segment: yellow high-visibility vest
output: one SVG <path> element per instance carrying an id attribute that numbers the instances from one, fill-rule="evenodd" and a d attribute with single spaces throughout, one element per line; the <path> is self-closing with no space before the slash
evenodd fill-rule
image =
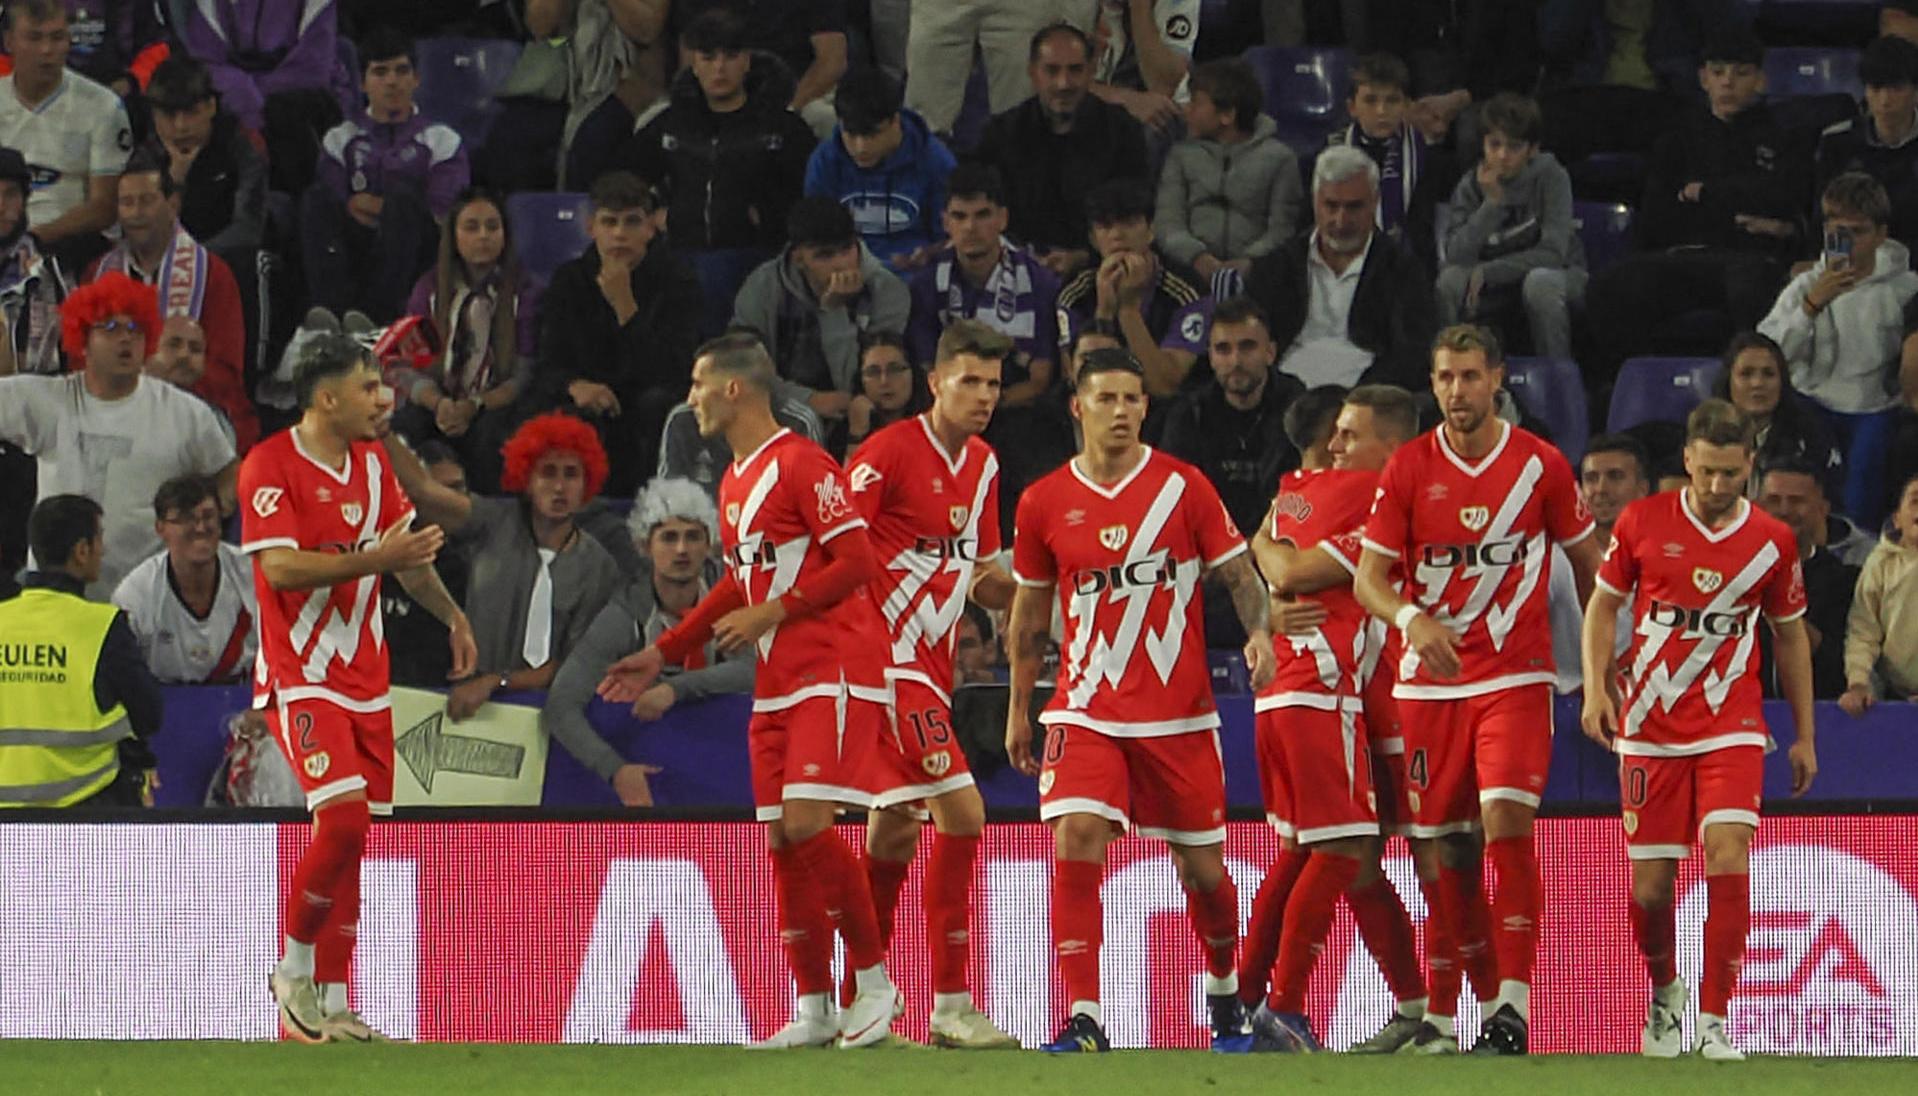
<path id="1" fill-rule="evenodd" d="M 107 633 L 118 610 L 113 605 L 92 602 L 57 590 L 36 587 L 0 603 L 0 807 L 64 807 L 89 797 L 109 785 L 119 770 L 117 743 L 132 733 L 123 705 L 101 710 L 94 695 L 95 671 Z"/>

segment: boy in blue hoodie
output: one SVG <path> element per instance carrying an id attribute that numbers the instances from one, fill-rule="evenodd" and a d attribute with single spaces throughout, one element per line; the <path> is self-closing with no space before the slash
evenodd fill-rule
<path id="1" fill-rule="evenodd" d="M 839 125 L 814 151 L 809 161 L 804 186 L 805 195 L 831 197 L 850 210 L 861 239 L 874 255 L 896 272 L 923 266 L 941 238 L 940 226 L 946 198 L 946 182 L 957 161 L 917 113 L 902 108 L 902 87 L 891 77 L 879 69 L 864 69 L 848 75 L 839 85 L 834 102 Z"/>

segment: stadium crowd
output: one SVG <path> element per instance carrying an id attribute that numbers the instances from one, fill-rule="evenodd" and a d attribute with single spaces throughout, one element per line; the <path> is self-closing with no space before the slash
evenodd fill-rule
<path id="1" fill-rule="evenodd" d="M 1804 561 L 1817 695 L 1853 711 L 1918 694 L 1918 271 L 1918 2 L 1887 0 L 1872 28 L 1828 27 L 1816 58 L 1739 3 L 1202 3 L 1197 0 L 945 0 L 535 0 L 419 4 L 14 0 L 5 6 L 0 109 L 0 574 L 61 572 L 94 512 L 67 507 L 28 530 L 36 500 L 79 495 L 98 503 L 100 546 L 75 577 L 92 599 L 118 605 L 159 681 L 242 681 L 252 666 L 253 587 L 231 539 L 239 458 L 295 416 L 291 366 L 305 342 L 341 332 L 376 351 L 390 389 L 401 482 L 450 539 L 436 567 L 474 622 L 479 671 L 451 686 L 454 719 L 502 689 L 551 689 L 547 730 L 633 804 L 649 801 L 644 775 L 579 716 L 608 663 L 669 629 L 719 576 L 713 494 L 730 453 L 686 412 L 694 347 L 727 331 L 756 335 L 778 366 L 777 420 L 842 457 L 883 425 L 925 409 L 932 348 L 953 320 L 978 319 L 1015 343 L 991 428 L 1007 537 L 1020 492 L 1077 450 L 1067 391 L 1087 353 L 1119 346 L 1140 360 L 1152 400 L 1145 438 L 1204 471 L 1242 529 L 1258 527 L 1280 476 L 1326 440 L 1346 389 L 1383 382 L 1424 393 L 1434 332 L 1462 320 L 1492 327 L 1517 354 L 1498 412 L 1564 448 L 1600 527 L 1675 477 L 1689 403 L 1716 391 L 1761 424 L 1751 499 L 1794 529 Z M 397 684 L 446 684 L 444 627 L 391 581 L 382 592 Z M 702 650 L 645 695 L 636 712 L 752 687 L 752 664 Z M 959 672 L 991 681 L 1003 619 L 967 613 Z M 1245 642 L 1224 603 L 1207 614 L 1210 646 Z M 1578 687 L 1577 634 L 1561 638 L 1560 689 Z M 1835 58 L 1858 78 L 1816 83 Z"/>

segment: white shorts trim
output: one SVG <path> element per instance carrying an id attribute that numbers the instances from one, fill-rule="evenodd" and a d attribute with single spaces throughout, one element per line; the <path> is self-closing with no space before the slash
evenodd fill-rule
<path id="1" fill-rule="evenodd" d="M 1255 698 L 1254 709 L 1256 713 L 1287 708 L 1307 708 L 1326 712 L 1337 711 L 1360 713 L 1364 710 L 1361 698 L 1353 696 L 1341 696 L 1300 691 L 1288 691 Z"/>
<path id="2" fill-rule="evenodd" d="M 354 774 L 326 784 L 305 793 L 306 804 L 310 812 L 321 803 L 350 792 L 364 790 L 368 785 L 363 775 Z"/>
<path id="3" fill-rule="evenodd" d="M 1481 806 L 1494 801 L 1508 801 L 1517 802 L 1536 809 L 1541 803 L 1541 796 L 1520 789 L 1507 787 L 1493 787 L 1480 790 L 1479 797 Z"/>
<path id="4" fill-rule="evenodd" d="M 752 711 L 758 713 L 784 710 L 798 705 L 807 700 L 825 698 L 838 698 L 842 692 L 842 685 L 838 681 L 808 687 L 782 696 L 761 698 L 757 697 L 753 700 Z"/>
<path id="5" fill-rule="evenodd" d="M 1691 849 L 1686 845 L 1637 845 L 1627 845 L 1628 860 L 1684 860 L 1690 855 Z"/>
<path id="6" fill-rule="evenodd" d="M 1296 831 L 1292 835 L 1299 844 L 1306 845 L 1352 837 L 1365 836 L 1376 836 L 1381 833 L 1378 822 L 1358 822 Z"/>
<path id="7" fill-rule="evenodd" d="M 1422 825 L 1414 823 L 1406 823 L 1399 826 L 1397 831 L 1410 838 L 1428 839 L 1449 836 L 1457 834 L 1477 832 L 1481 827 L 1481 822 L 1476 820 L 1435 825 Z"/>
<path id="8" fill-rule="evenodd" d="M 1703 755 L 1717 750 L 1748 746 L 1754 746 L 1764 749 L 1772 743 L 1769 735 L 1761 732 L 1736 732 L 1679 744 L 1654 743 L 1631 737 L 1618 737 L 1615 748 L 1620 756 L 1635 757 L 1686 757 Z"/>
<path id="9" fill-rule="evenodd" d="M 974 776 L 969 772 L 952 776 L 934 783 L 900 786 L 872 795 L 872 806 L 877 810 L 901 804 L 930 799 L 975 785 Z"/>
<path id="10" fill-rule="evenodd" d="M 1702 845 L 1706 828 L 1714 825 L 1729 824 L 1742 824 L 1757 829 L 1761 818 L 1757 812 L 1735 809 L 1720 809 L 1707 812 L 1700 821 L 1698 829 L 1698 838 Z"/>
<path id="11" fill-rule="evenodd" d="M 825 784 L 789 783 L 782 788 L 782 800 L 819 801 L 865 808 L 871 807 L 873 798 L 871 793 L 850 787 Z"/>
<path id="12" fill-rule="evenodd" d="M 322 700 L 348 711 L 361 714 L 372 714 L 390 710 L 390 698 L 385 696 L 368 700 L 361 700 L 350 698 L 324 686 L 316 685 L 305 685 L 288 688 L 274 687 L 272 691 L 281 706 L 304 700 Z"/>
<path id="13" fill-rule="evenodd" d="M 1050 821 L 1066 815 L 1083 813 L 1097 815 L 1125 829 L 1130 829 L 1130 820 L 1124 811 L 1103 801 L 1090 798 L 1068 798 L 1040 804 L 1040 821 Z"/>
<path id="14" fill-rule="evenodd" d="M 1135 832 L 1142 837 L 1160 839 L 1169 844 L 1185 847 L 1199 847 L 1222 844 L 1227 836 L 1224 825 L 1216 828 L 1202 831 L 1186 831 L 1155 827 L 1137 827 Z"/>
<path id="15" fill-rule="evenodd" d="M 1464 699 L 1531 685 L 1553 686 L 1556 674 L 1541 671 L 1507 675 L 1456 685 L 1420 685 L 1401 682 L 1394 685 L 1392 696 L 1398 699 L 1431 700 Z"/>
<path id="16" fill-rule="evenodd" d="M 1055 579 L 1032 579 L 1014 571 L 1014 577 L 1016 584 L 1022 587 L 1033 589 L 1048 589 L 1057 584 Z"/>
<path id="17" fill-rule="evenodd" d="M 1268 825 L 1283 838 L 1293 838 L 1296 833 L 1296 828 L 1288 821 L 1269 811 L 1265 815 Z"/>
<path id="18" fill-rule="evenodd" d="M 1218 729 L 1222 723 L 1216 711 L 1181 719 L 1146 723 L 1123 723 L 1091 718 L 1083 713 L 1067 710 L 1041 712 L 1039 722 L 1043 725 L 1066 725 L 1079 726 L 1111 737 L 1126 738 L 1162 737 Z"/>
<path id="19" fill-rule="evenodd" d="M 1373 739 L 1368 739 L 1369 745 L 1374 753 L 1385 756 L 1394 756 L 1403 755 L 1406 750 L 1404 738 L 1400 735 L 1385 738 Z"/>
<path id="20" fill-rule="evenodd" d="M 394 810 L 394 805 L 389 802 L 384 803 L 369 801 L 369 810 L 372 815 L 383 817 L 392 817 Z"/>
<path id="21" fill-rule="evenodd" d="M 868 686 L 847 684 L 846 689 L 847 695 L 854 700 L 877 704 L 890 708 L 893 702 L 893 695 L 889 686 L 876 688 Z"/>
<path id="22" fill-rule="evenodd" d="M 889 689 L 893 690 L 889 702 L 897 702 L 896 683 L 900 681 L 910 681 L 930 689 L 950 708 L 951 698 L 949 691 L 935 683 L 928 674 L 918 669 L 905 667 L 888 667 L 884 673 Z"/>
<path id="23" fill-rule="evenodd" d="M 780 820 L 783 816 L 783 807 L 778 805 L 772 806 L 755 806 L 755 820 L 761 822 L 768 822 Z"/>

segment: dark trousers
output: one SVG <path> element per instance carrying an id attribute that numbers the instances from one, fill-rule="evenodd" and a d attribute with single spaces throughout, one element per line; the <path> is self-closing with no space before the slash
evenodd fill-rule
<path id="1" fill-rule="evenodd" d="M 267 147 L 270 190 L 296 195 L 302 193 L 316 178 L 321 139 L 326 131 L 343 119 L 339 103 L 330 91 L 318 89 L 300 89 L 270 94 L 265 101 L 262 137 Z"/>
<path id="2" fill-rule="evenodd" d="M 383 194 L 383 207 L 376 228 L 367 228 L 347 213 L 345 201 L 322 182 L 306 188 L 301 204 L 302 255 L 311 302 L 337 312 L 358 308 L 377 323 L 387 323 L 399 316 L 418 277 L 435 262 L 439 228 L 419 191 L 403 187 Z"/>
<path id="3" fill-rule="evenodd" d="M 1649 354 L 1718 354 L 1731 333 L 1753 328 L 1770 308 L 1786 279 L 1786 265 L 1770 257 L 1720 249 L 1698 249 L 1633 255 L 1594 277 L 1587 288 L 1586 305 L 1594 346 L 1583 365 L 1588 381 L 1609 385 L 1624 358 Z M 1695 312 L 1715 313 L 1697 329 L 1674 331 L 1671 322 Z"/>
<path id="4" fill-rule="evenodd" d="M 472 493 L 489 495 L 499 493 L 499 483 L 503 462 L 500 451 L 505 442 L 523 419 L 514 405 L 480 413 L 460 437 L 448 437 L 440 432 L 433 414 L 421 405 L 409 402 L 394 414 L 393 429 L 415 447 L 426 440 L 439 440 L 451 447 L 458 455 Z"/>

